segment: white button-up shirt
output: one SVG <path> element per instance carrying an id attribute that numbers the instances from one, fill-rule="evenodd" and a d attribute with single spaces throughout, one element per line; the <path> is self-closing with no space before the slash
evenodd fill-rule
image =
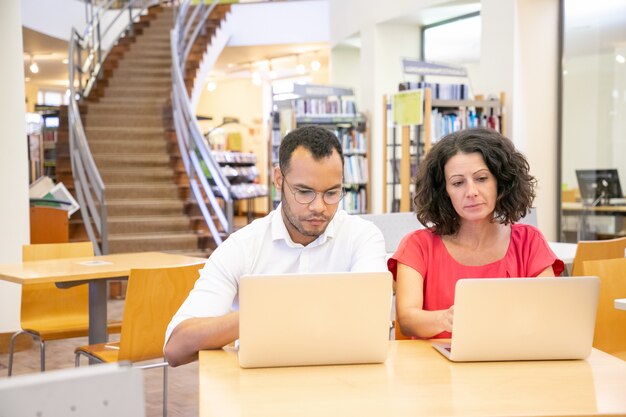
<path id="1" fill-rule="evenodd" d="M 357 216 L 351 216 L 342 210 L 338 210 L 323 234 L 306 246 L 293 242 L 284 223 L 280 206 L 265 217 L 257 220 L 229 236 L 212 254 L 207 261 L 193 289 L 171 321 L 166 332 L 166 342 L 176 326 L 186 319 L 197 317 L 218 317 L 238 308 L 238 294 L 239 278 L 246 274 L 315 273 L 325 272 L 368 271 L 387 271 L 386 262 L 385 243 L 381 232 L 374 224 Z"/>

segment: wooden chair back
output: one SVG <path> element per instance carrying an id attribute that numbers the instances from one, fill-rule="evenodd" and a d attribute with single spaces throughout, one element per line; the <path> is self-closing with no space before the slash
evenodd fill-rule
<path id="1" fill-rule="evenodd" d="M 397 319 L 396 321 L 395 319 L 394 331 L 395 329 L 395 340 L 409 340 L 412 338 L 405 335 L 401 332 L 400 326 Z"/>
<path id="2" fill-rule="evenodd" d="M 30 284 L 22 286 L 21 313 L 20 319 L 22 329 L 30 329 L 39 331 L 41 329 L 58 329 L 60 337 L 72 337 L 68 335 L 63 336 L 62 332 L 76 330 L 82 326 L 85 330 L 88 326 L 88 286 L 82 285 L 67 289 L 58 289 L 53 283 L 47 284 Z M 40 244 L 23 245 L 22 255 L 23 261 L 31 261 L 57 259 L 76 257 L 89 257 L 94 255 L 92 242 L 77 242 L 75 243 Z M 42 336 L 47 336 L 42 330 Z"/>
<path id="3" fill-rule="evenodd" d="M 626 298 L 626 258 L 618 259 L 587 261 L 583 264 L 584 275 L 598 276 L 600 280 L 599 302 L 598 306 L 593 346 L 598 349 L 626 360 L 626 311 L 614 309 L 614 300 L 620 298 Z"/>
<path id="4" fill-rule="evenodd" d="M 199 270 L 203 267 L 204 262 L 180 267 L 140 269 L 131 270 L 128 283 L 123 318 L 118 361 L 127 360 L 135 362 L 163 357 L 163 349 L 166 328 L 170 321 L 193 287 L 199 276 Z"/>
<path id="5" fill-rule="evenodd" d="M 583 272 L 583 262 L 587 261 L 596 260 L 621 258 L 625 258 L 626 242 L 626 237 L 607 240 L 587 241 L 579 241 L 573 263 L 572 276 L 580 276 L 585 275 Z"/>

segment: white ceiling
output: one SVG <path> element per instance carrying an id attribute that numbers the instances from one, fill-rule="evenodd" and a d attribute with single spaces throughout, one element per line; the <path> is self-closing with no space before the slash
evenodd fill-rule
<path id="1" fill-rule="evenodd" d="M 63 87 L 67 87 L 68 81 L 68 73 L 67 64 L 61 62 L 68 57 L 68 42 L 52 37 L 43 34 L 27 28 L 22 27 L 23 44 L 24 54 L 24 71 L 25 77 L 29 77 L 34 82 Z M 39 67 L 39 73 L 33 74 L 29 69 L 31 56 L 33 56 L 35 61 Z"/>

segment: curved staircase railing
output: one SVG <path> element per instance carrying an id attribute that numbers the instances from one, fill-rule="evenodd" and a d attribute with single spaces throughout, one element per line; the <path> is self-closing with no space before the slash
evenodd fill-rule
<path id="1" fill-rule="evenodd" d="M 86 15 L 88 23 L 82 33 L 72 27 L 69 45 L 69 84 L 70 98 L 68 108 L 69 141 L 72 172 L 76 197 L 80 206 L 80 211 L 87 234 L 93 244 L 96 255 L 108 253 L 106 189 L 90 150 L 81 118 L 79 101 L 87 97 L 96 83 L 102 71 L 102 65 L 114 42 L 110 40 L 108 47 L 105 42 L 111 35 L 115 40 L 133 34 L 133 24 L 145 11 L 148 7 L 159 4 L 159 1 L 129 0 L 125 6 L 119 9 L 113 9 L 118 0 L 107 0 L 97 7 L 90 2 L 86 2 Z"/>
<path id="2" fill-rule="evenodd" d="M 172 100 L 173 120 L 182 161 L 190 183 L 190 188 L 214 241 L 218 246 L 233 230 L 233 214 L 234 206 L 228 179 L 222 173 L 219 166 L 205 142 L 192 107 L 184 76 L 188 57 L 196 40 L 205 26 L 205 22 L 219 2 L 215 0 L 208 4 L 202 0 L 198 6 L 191 7 L 188 0 L 180 4 L 174 27 L 171 33 L 172 73 Z"/>

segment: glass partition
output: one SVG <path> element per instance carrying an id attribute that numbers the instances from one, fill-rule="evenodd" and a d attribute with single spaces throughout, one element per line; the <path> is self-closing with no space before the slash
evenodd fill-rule
<path id="1" fill-rule="evenodd" d="M 563 57 L 562 61 L 561 194 L 562 205 L 561 216 L 561 240 L 569 242 L 604 239 L 626 236 L 626 201 L 623 194 L 626 184 L 626 2 L 622 0 L 563 0 Z"/>

